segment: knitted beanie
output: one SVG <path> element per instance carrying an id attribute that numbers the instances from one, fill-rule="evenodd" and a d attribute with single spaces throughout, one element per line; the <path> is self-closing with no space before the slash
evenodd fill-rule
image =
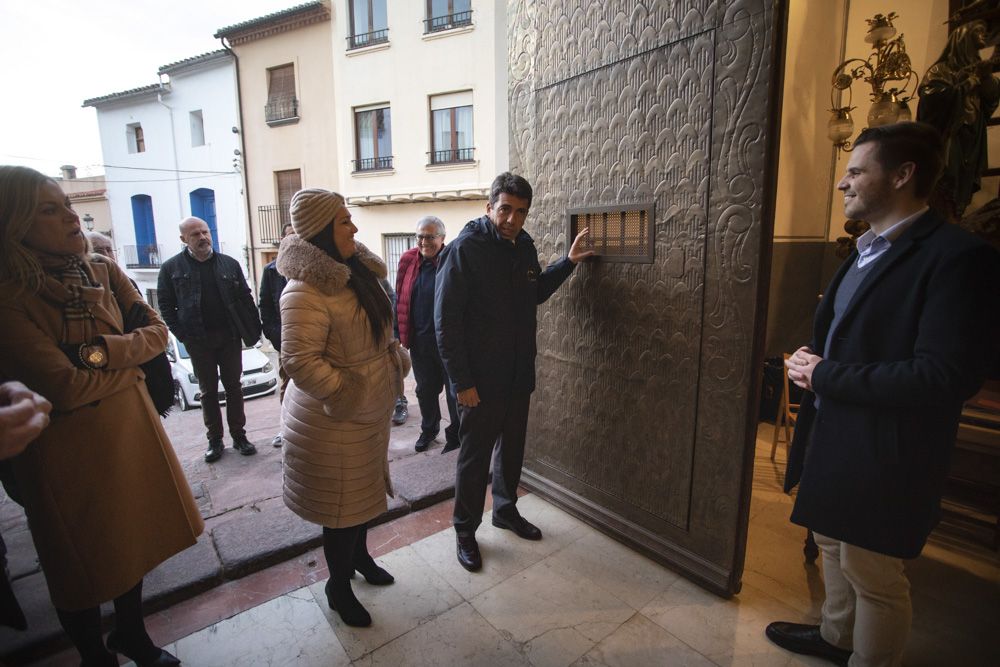
<path id="1" fill-rule="evenodd" d="M 300 238 L 307 240 L 314 237 L 332 222 L 338 210 L 345 205 L 344 198 L 338 193 L 321 189 L 303 189 L 294 194 L 290 203 L 290 209 L 291 223 L 294 231 Z"/>

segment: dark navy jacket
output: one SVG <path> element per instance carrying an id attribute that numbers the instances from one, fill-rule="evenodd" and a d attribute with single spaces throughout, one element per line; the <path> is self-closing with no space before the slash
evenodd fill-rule
<path id="1" fill-rule="evenodd" d="M 789 458 L 785 489 L 799 485 L 791 520 L 822 535 L 894 557 L 915 558 L 938 520 L 940 502 L 963 402 L 979 389 L 998 349 L 1000 305 L 1000 257 L 994 249 L 929 211 L 913 223 L 876 262 L 853 296 L 831 340 L 829 357 L 816 365 L 811 382 L 821 401 L 817 410 L 811 391 L 803 397 Z M 831 282 L 816 313 L 811 350 L 825 350 L 833 314 L 833 300 L 847 267 L 859 256 L 855 250 Z"/>
<path id="2" fill-rule="evenodd" d="M 158 304 L 165 323 L 181 342 L 206 337 L 201 310 L 201 284 L 195 261 L 185 249 L 162 264 L 159 274 L 157 290 Z M 261 332 L 260 318 L 251 292 L 239 263 L 234 258 L 216 252 L 216 279 L 233 333 L 247 345 L 254 345 L 259 341 Z"/>
<path id="3" fill-rule="evenodd" d="M 565 257 L 542 272 L 533 240 L 523 229 L 513 244 L 501 238 L 489 218 L 484 216 L 468 223 L 454 241 L 444 247 L 441 253 L 436 277 L 434 318 L 438 345 L 446 371 L 459 392 L 475 386 L 481 399 L 502 398 L 517 392 L 531 393 L 535 387 L 536 325 L 537 305 L 547 300 L 573 271 L 575 265 Z"/>
<path id="4" fill-rule="evenodd" d="M 278 272 L 274 261 L 265 265 L 262 274 L 260 287 L 259 304 L 260 315 L 262 323 L 264 336 L 269 340 L 276 351 L 280 352 L 281 344 L 280 299 L 283 290 L 287 283 L 287 279 Z"/>

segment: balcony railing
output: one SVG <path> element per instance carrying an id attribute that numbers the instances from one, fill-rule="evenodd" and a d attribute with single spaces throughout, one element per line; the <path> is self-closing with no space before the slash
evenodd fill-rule
<path id="1" fill-rule="evenodd" d="M 470 162 L 474 160 L 474 148 L 462 148 L 458 149 L 453 149 L 434 151 L 428 153 L 430 164 L 434 165 L 439 164 Z"/>
<path id="2" fill-rule="evenodd" d="M 281 124 L 294 121 L 298 119 L 298 100 L 294 97 L 277 97 L 265 104 L 265 119 L 268 124 Z"/>
<path id="3" fill-rule="evenodd" d="M 127 245 L 123 247 L 124 252 L 125 266 L 130 269 L 152 269 L 159 268 L 163 259 L 162 256 L 162 247 L 156 244 L 140 245 Z"/>
<path id="4" fill-rule="evenodd" d="M 258 206 L 258 224 L 261 243 L 270 243 L 276 245 L 280 244 L 281 236 L 281 232 L 284 225 L 290 223 L 289 207 L 285 206 L 273 205 L 266 206 Z"/>
<path id="5" fill-rule="evenodd" d="M 460 27 L 467 26 L 472 24 L 472 10 L 461 12 L 425 19 L 425 34 L 433 33 Z"/>
<path id="6" fill-rule="evenodd" d="M 351 50 L 388 42 L 388 28 L 361 34 L 355 34 L 348 37 L 348 49 Z"/>
<path id="7" fill-rule="evenodd" d="M 393 156 L 365 158 L 352 161 L 354 165 L 354 172 L 372 171 L 393 169 Z"/>

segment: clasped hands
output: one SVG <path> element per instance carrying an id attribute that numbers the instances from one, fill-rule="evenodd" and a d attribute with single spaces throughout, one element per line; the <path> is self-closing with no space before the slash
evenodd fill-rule
<path id="1" fill-rule="evenodd" d="M 814 354 L 809 347 L 799 347 L 784 363 L 787 370 L 789 379 L 797 386 L 805 390 L 813 391 L 812 382 L 812 376 L 816 367 L 824 358 Z"/>

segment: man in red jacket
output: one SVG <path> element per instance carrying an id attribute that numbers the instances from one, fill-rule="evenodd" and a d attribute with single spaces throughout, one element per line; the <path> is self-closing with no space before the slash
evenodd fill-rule
<path id="1" fill-rule="evenodd" d="M 439 402 L 440 392 L 445 388 L 450 420 L 449 426 L 445 429 L 446 443 L 443 453 L 459 448 L 458 430 L 459 420 L 454 388 L 449 380 L 440 357 L 436 341 L 434 323 L 434 305 L 435 279 L 439 256 L 444 244 L 446 230 L 443 222 L 438 217 L 426 216 L 417 222 L 417 246 L 408 250 L 401 256 L 396 277 L 396 335 L 403 346 L 409 350 L 416 383 L 416 393 L 421 412 L 421 433 L 415 445 L 416 452 L 424 452 L 439 433 L 441 416 Z"/>

